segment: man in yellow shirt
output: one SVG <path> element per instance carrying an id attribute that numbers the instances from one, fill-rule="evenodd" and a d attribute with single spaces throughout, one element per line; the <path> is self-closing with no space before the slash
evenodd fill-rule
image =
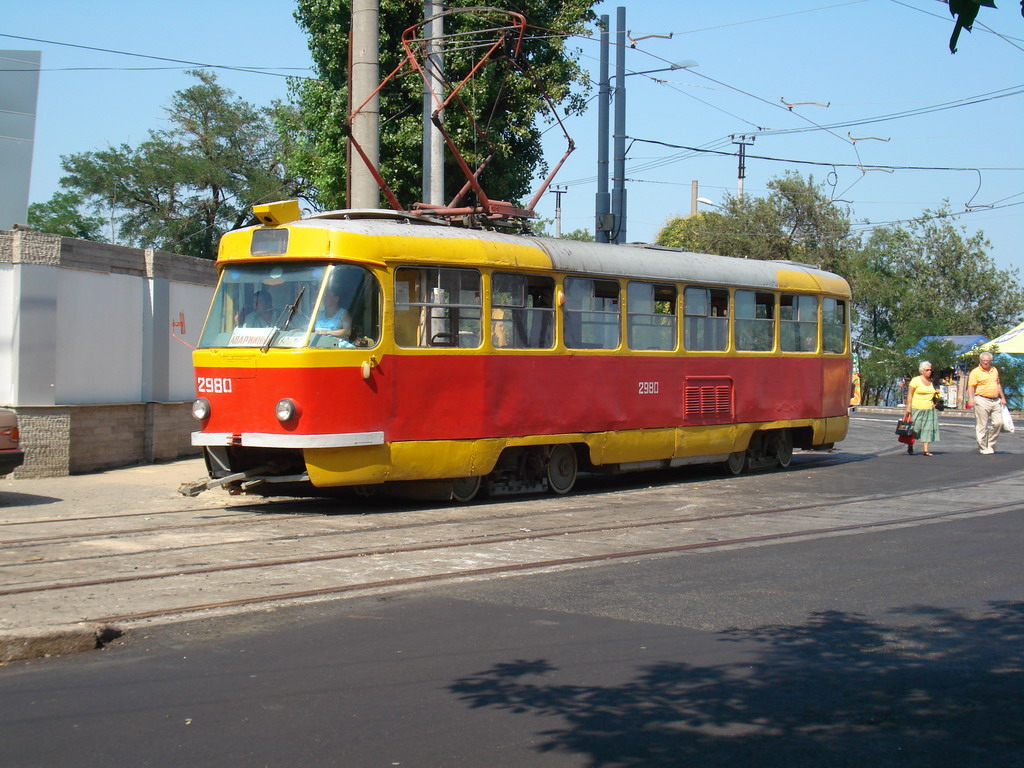
<path id="1" fill-rule="evenodd" d="M 993 454 L 1002 424 L 1002 409 L 1006 404 L 1006 398 L 1000 382 L 998 370 L 992 365 L 993 355 L 988 352 L 981 352 L 979 366 L 972 370 L 969 376 L 967 392 L 968 398 L 968 407 L 974 407 L 976 422 L 976 437 L 981 454 Z"/>

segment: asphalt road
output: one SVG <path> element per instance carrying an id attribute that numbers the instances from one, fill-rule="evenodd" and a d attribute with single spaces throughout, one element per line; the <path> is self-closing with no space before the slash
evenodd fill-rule
<path id="1" fill-rule="evenodd" d="M 756 509 L 789 502 L 807 531 L 871 520 L 873 526 L 584 563 L 578 565 L 440 582 L 299 604 L 277 603 L 189 622 L 139 623 L 103 651 L 12 663 L 0 670 L 0 765 L 293 766 L 603 766 L 1024 766 L 1024 545 L 1019 534 L 1024 507 L 1021 439 L 1006 435 L 995 458 L 972 455 L 966 425 L 950 425 L 933 459 L 907 456 L 892 445 L 890 418 L 859 418 L 834 463 L 808 464 L 788 472 L 734 479 L 697 473 L 598 483 L 557 513 L 574 515 L 648 508 Z M 480 527 L 482 518 L 530 514 L 553 502 L 544 498 L 476 506 L 460 524 Z M 632 528 L 574 536 L 572 552 L 638 547 Z M 693 540 L 735 535 L 734 527 L 764 526 L 765 515 L 718 521 L 700 520 L 684 526 Z M 386 508 L 389 520 L 444 514 L 438 509 Z M 642 539 L 682 540 L 673 525 L 652 525 Z"/>

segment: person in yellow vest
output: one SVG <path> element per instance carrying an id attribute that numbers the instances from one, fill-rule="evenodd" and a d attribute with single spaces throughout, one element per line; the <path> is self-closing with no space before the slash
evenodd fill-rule
<path id="1" fill-rule="evenodd" d="M 939 431 L 937 415 L 934 405 L 934 399 L 937 391 L 933 379 L 933 365 L 927 361 L 922 361 L 919 366 L 919 375 L 909 381 L 905 417 L 911 418 L 915 434 L 923 443 L 923 456 L 933 456 L 929 449 L 931 442 L 939 440 Z M 913 453 L 913 443 L 908 443 L 907 448 L 908 455 Z"/>
<path id="2" fill-rule="evenodd" d="M 979 359 L 979 365 L 969 373 L 967 393 L 968 397 L 968 407 L 974 409 L 976 421 L 976 436 L 980 454 L 987 455 L 995 453 L 996 444 L 1002 425 L 1002 409 L 1007 401 L 1000 381 L 998 369 L 992 365 L 993 355 L 988 352 L 982 352 Z"/>

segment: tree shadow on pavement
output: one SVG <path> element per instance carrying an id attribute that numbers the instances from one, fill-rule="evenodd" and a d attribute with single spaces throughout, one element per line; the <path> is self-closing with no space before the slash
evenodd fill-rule
<path id="1" fill-rule="evenodd" d="M 449 688 L 470 706 L 558 718 L 565 726 L 542 732 L 538 750 L 584 756 L 594 768 L 650 768 L 654 766 L 850 766 L 879 768 L 889 766 L 982 766 L 992 768 L 1024 765 L 1024 602 L 990 604 L 990 611 L 978 619 L 929 606 L 900 609 L 899 626 L 885 626 L 855 614 L 832 612 L 815 615 L 805 624 L 723 632 L 719 639 L 753 646 L 752 661 L 712 667 L 667 661 L 642 668 L 634 679 L 613 687 L 546 682 L 560 675 L 546 660 L 503 662 L 488 670 L 458 680 Z"/>

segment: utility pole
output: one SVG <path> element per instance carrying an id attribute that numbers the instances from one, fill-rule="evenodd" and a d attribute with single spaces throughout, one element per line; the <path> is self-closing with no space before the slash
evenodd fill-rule
<path id="1" fill-rule="evenodd" d="M 732 143 L 739 145 L 739 150 L 737 192 L 737 199 L 742 198 L 743 192 L 743 181 L 746 174 L 745 169 L 746 147 L 753 144 L 756 137 L 745 135 L 731 135 Z"/>
<path id="2" fill-rule="evenodd" d="M 610 86 L 609 81 L 609 39 L 610 19 L 609 15 L 601 15 L 600 20 L 600 52 L 598 122 L 598 152 L 597 191 L 595 201 L 595 242 L 609 242 L 610 218 L 610 198 L 608 189 L 609 167 L 609 149 L 608 145 L 609 129 Z"/>
<path id="3" fill-rule="evenodd" d="M 555 211 L 554 228 L 555 226 L 554 233 L 555 238 L 561 238 L 561 196 L 569 191 L 565 186 L 552 186 L 550 190 L 556 197 Z"/>
<path id="4" fill-rule="evenodd" d="M 698 211 L 698 180 L 691 180 L 691 205 L 690 216 L 696 216 Z"/>
<path id="5" fill-rule="evenodd" d="M 373 95 L 379 84 L 379 0 L 352 0 L 351 12 L 350 59 L 349 75 L 350 83 L 350 113 L 359 109 L 351 124 L 352 137 L 363 150 L 375 169 L 379 169 L 379 96 Z M 353 150 L 350 143 L 347 160 L 348 174 L 348 189 L 347 200 L 349 208 L 379 208 L 380 190 L 371 172 Z"/>
<path id="6" fill-rule="evenodd" d="M 444 6 L 434 0 L 425 0 L 424 7 L 425 60 L 424 65 L 425 80 L 423 99 L 423 201 L 431 205 L 444 206 L 444 144 L 442 135 L 432 121 L 432 116 L 438 102 L 443 101 L 443 79 L 444 67 L 442 47 L 443 21 L 442 13 Z"/>
<path id="7" fill-rule="evenodd" d="M 614 153 L 613 184 L 611 203 L 614 220 L 614 228 L 610 241 L 619 244 L 626 242 L 627 221 L 626 212 L 625 161 L 625 136 L 626 90 L 625 86 L 626 8 L 621 6 L 617 9 L 616 52 L 616 87 L 615 92 L 613 149 Z"/>

